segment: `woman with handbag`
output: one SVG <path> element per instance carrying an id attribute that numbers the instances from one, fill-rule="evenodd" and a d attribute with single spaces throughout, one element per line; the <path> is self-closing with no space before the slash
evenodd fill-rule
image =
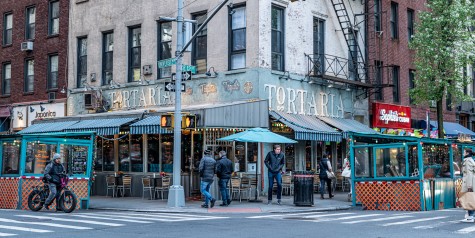
<path id="1" fill-rule="evenodd" d="M 330 161 L 328 160 L 328 156 L 325 154 L 323 154 L 323 158 L 320 162 L 320 172 L 319 176 L 320 180 L 320 187 L 321 199 L 324 199 L 324 193 L 325 183 L 327 183 L 328 187 L 329 198 L 335 197 L 332 194 L 331 183 L 334 176 L 331 165 Z"/>
<path id="2" fill-rule="evenodd" d="M 351 177 L 351 172 L 350 163 L 347 157 L 344 158 L 343 167 L 342 176 L 347 179 L 348 179 L 349 189 L 350 187 L 350 192 L 348 194 L 348 201 L 351 201 L 352 195 Z"/>
<path id="3" fill-rule="evenodd" d="M 475 162 L 472 157 L 473 153 L 471 149 L 466 149 L 464 152 L 464 159 L 462 167 L 463 176 L 462 181 L 463 179 L 462 187 L 461 191 L 462 195 L 459 199 L 464 209 L 468 210 L 468 215 L 462 222 L 474 223 L 474 210 L 469 209 L 469 206 L 475 204 L 475 200 L 473 194 L 473 186 L 475 183 Z"/>

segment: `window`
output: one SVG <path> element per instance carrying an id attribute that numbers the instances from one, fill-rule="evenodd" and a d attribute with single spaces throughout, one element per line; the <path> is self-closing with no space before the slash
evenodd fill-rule
<path id="1" fill-rule="evenodd" d="M 94 166 L 94 170 L 101 171 L 114 171 L 114 141 L 112 140 L 108 140 L 98 137 L 97 140 L 96 156 L 96 160 Z"/>
<path id="2" fill-rule="evenodd" d="M 382 5 L 381 0 L 375 0 L 374 10 L 375 16 L 375 31 L 377 32 L 381 32 L 382 30 L 382 20 L 381 22 L 382 16 Z"/>
<path id="3" fill-rule="evenodd" d="M 57 89 L 58 85 L 57 86 L 58 74 L 58 55 L 50 55 L 48 59 L 48 89 Z"/>
<path id="4" fill-rule="evenodd" d="M 406 176 L 406 152 L 404 147 L 398 147 L 394 148 L 376 148 L 376 177 L 401 177 Z"/>
<path id="5" fill-rule="evenodd" d="M 3 45 L 11 45 L 12 43 L 12 37 L 13 19 L 13 14 L 9 13 L 8 13 L 4 15 L 4 22 L 3 41 Z"/>
<path id="6" fill-rule="evenodd" d="M 77 70 L 77 87 L 83 87 L 87 79 L 87 37 L 81 37 L 83 38 L 78 38 L 78 46 L 77 50 L 78 54 L 77 63 L 78 61 Z"/>
<path id="7" fill-rule="evenodd" d="M 415 87 L 415 82 L 414 84 L 415 76 L 415 71 L 413 70 L 409 70 L 409 88 L 412 89 Z M 414 99 L 409 94 L 408 97 L 409 95 L 410 104 L 414 104 Z"/>
<path id="8" fill-rule="evenodd" d="M 414 10 L 410 9 L 407 10 L 408 22 L 408 27 L 407 25 L 408 33 L 408 41 L 411 41 L 414 34 Z"/>
<path id="9" fill-rule="evenodd" d="M 399 66 L 393 66 L 392 68 L 393 90 L 393 102 L 397 103 L 400 102 L 400 80 L 399 73 L 400 69 Z"/>
<path id="10" fill-rule="evenodd" d="M 148 160 L 147 165 L 148 163 L 148 168 L 147 172 L 160 172 L 160 155 L 159 151 L 160 143 L 159 135 L 155 135 L 149 134 L 147 140 L 148 138 L 148 144 L 147 142 L 148 148 Z"/>
<path id="11" fill-rule="evenodd" d="M 197 73 L 205 73 L 207 70 L 207 25 L 202 30 L 197 36 L 194 40 L 192 50 L 192 64 L 197 67 Z M 193 19 L 197 21 L 197 24 L 194 25 L 193 34 L 203 23 L 207 17 L 207 13 L 203 13 L 201 14 L 197 14 L 193 15 Z"/>
<path id="12" fill-rule="evenodd" d="M 49 4 L 49 17 L 48 34 L 50 35 L 54 35 L 59 34 L 59 1 L 50 1 Z"/>
<path id="13" fill-rule="evenodd" d="M 349 61 L 348 65 L 349 77 L 350 80 L 357 80 L 359 79 L 358 68 L 358 56 L 359 52 L 358 41 L 357 35 L 358 37 L 358 31 L 354 30 L 353 29 L 353 34 L 350 34 L 349 37 L 350 44 L 349 47 Z"/>
<path id="14" fill-rule="evenodd" d="M 135 27 L 133 28 L 129 28 L 129 82 L 131 82 L 140 81 L 141 75 L 141 28 L 139 27 Z"/>
<path id="15" fill-rule="evenodd" d="M 32 59 L 27 59 L 25 62 L 25 71 L 24 88 L 24 92 L 33 92 L 34 90 L 34 60 Z"/>
<path id="16" fill-rule="evenodd" d="M 323 75 L 324 73 L 325 65 L 324 67 L 325 59 L 324 61 L 325 51 L 325 47 L 324 43 L 325 35 L 325 21 L 321 19 L 317 18 L 314 18 L 313 23 L 313 50 L 314 54 L 313 58 L 315 63 L 314 68 L 314 72 L 318 75 Z"/>
<path id="17" fill-rule="evenodd" d="M 391 2 L 391 17 L 390 21 L 391 27 L 391 38 L 393 39 L 397 39 L 398 37 L 398 3 L 394 2 Z"/>
<path id="18" fill-rule="evenodd" d="M 129 146 L 130 142 L 129 137 L 130 135 L 126 136 L 125 136 L 120 139 L 119 140 L 119 171 L 128 172 L 130 172 L 130 163 Z"/>
<path id="19" fill-rule="evenodd" d="M 448 111 L 452 111 L 452 95 L 449 93 L 447 93 L 446 98 L 446 110 Z"/>
<path id="20" fill-rule="evenodd" d="M 35 37 L 35 30 L 36 12 L 36 8 L 34 7 L 28 7 L 26 10 L 26 19 L 25 34 L 25 38 L 28 40 L 34 39 Z"/>
<path id="21" fill-rule="evenodd" d="M 375 80 L 376 87 L 375 92 L 375 100 L 383 100 L 383 91 L 381 86 L 383 78 L 383 62 L 379 61 L 376 61 L 375 64 L 376 71 Z"/>
<path id="22" fill-rule="evenodd" d="M 14 142 L 3 142 L 2 149 L 2 156 L 3 160 L 2 169 L 2 173 L 3 175 L 8 174 L 19 174 L 19 166 L 20 150 L 20 146 L 18 143 Z"/>
<path id="23" fill-rule="evenodd" d="M 230 52 L 230 68 L 231 70 L 235 69 L 244 68 L 246 67 L 246 7 L 242 6 L 243 7 L 238 7 L 231 10 L 230 18 L 231 22 L 230 27 L 231 27 L 230 32 L 231 36 L 230 37 L 231 41 Z"/>
<path id="24" fill-rule="evenodd" d="M 47 162 L 49 162 L 53 156 L 54 153 L 57 153 L 57 144 L 49 144 L 43 143 L 27 142 L 26 155 L 25 173 L 30 174 L 43 174 L 46 166 Z"/>
<path id="25" fill-rule="evenodd" d="M 114 39 L 114 33 L 112 32 L 105 32 L 107 33 L 103 33 L 103 45 L 102 70 L 102 84 L 105 85 L 109 85 L 110 83 L 113 79 L 113 61 Z"/>
<path id="26" fill-rule="evenodd" d="M 2 95 L 10 95 L 11 91 L 10 92 L 11 88 L 11 63 L 4 63 L 2 69 L 3 67 L 2 80 Z"/>
<path id="27" fill-rule="evenodd" d="M 160 43 L 158 55 L 159 60 L 167 59 L 172 57 L 172 23 L 170 22 L 161 22 L 158 24 L 159 28 L 159 41 Z M 159 69 L 159 76 L 160 78 L 171 77 L 171 66 L 169 67 Z"/>
<path id="28" fill-rule="evenodd" d="M 272 67 L 273 70 L 284 71 L 284 38 L 285 34 L 284 29 L 284 9 L 276 6 L 272 6 L 271 20 L 272 36 L 272 51 L 271 55 Z"/>
<path id="29" fill-rule="evenodd" d="M 131 172 L 144 172 L 142 151 L 143 146 L 143 136 L 141 135 L 131 135 L 130 144 L 130 154 L 131 168 Z"/>

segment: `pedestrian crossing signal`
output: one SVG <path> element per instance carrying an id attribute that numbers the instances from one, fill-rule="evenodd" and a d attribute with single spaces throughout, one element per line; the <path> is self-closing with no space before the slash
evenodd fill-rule
<path id="1" fill-rule="evenodd" d="M 196 115 L 185 115 L 187 116 L 183 116 L 182 121 L 182 128 L 185 129 L 196 129 Z"/>
<path id="2" fill-rule="evenodd" d="M 160 126 L 164 128 L 169 128 L 173 127 L 173 123 L 174 119 L 173 115 L 162 115 L 161 118 L 160 122 Z"/>

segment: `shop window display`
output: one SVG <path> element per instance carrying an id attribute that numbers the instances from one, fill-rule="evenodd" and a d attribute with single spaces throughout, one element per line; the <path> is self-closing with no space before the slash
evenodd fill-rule
<path id="1" fill-rule="evenodd" d="M 445 145 L 423 144 L 423 168 L 424 178 L 448 177 L 450 177 L 450 169 L 449 146 Z"/>
<path id="2" fill-rule="evenodd" d="M 370 147 L 360 147 L 354 149 L 355 165 L 354 164 L 355 170 L 355 176 L 358 177 L 371 177 L 373 176 L 373 172 L 371 168 L 371 162 L 373 157 L 372 154 L 372 148 Z"/>
<path id="3" fill-rule="evenodd" d="M 395 148 L 376 148 L 376 169 L 377 177 L 400 177 L 406 175 L 406 154 L 405 147 L 399 147 Z"/>
<path id="4" fill-rule="evenodd" d="M 306 141 L 305 152 L 305 165 L 306 171 L 311 171 L 313 169 L 312 164 L 312 150 L 311 141 Z"/>
<path id="5" fill-rule="evenodd" d="M 61 162 L 65 167 L 66 172 L 69 174 L 81 174 L 85 175 L 87 171 L 87 166 L 88 150 L 87 146 L 65 145 L 60 145 Z"/>
<path id="6" fill-rule="evenodd" d="M 172 173 L 173 171 L 173 136 L 171 135 L 162 135 L 161 151 L 162 155 L 161 159 L 162 161 L 162 171 L 166 173 Z"/>
<path id="7" fill-rule="evenodd" d="M 131 172 L 143 172 L 143 165 L 142 148 L 143 136 L 141 135 L 131 135 L 130 144 L 130 154 Z"/>
<path id="8" fill-rule="evenodd" d="M 19 166 L 20 150 L 20 145 L 14 142 L 4 142 L 2 148 L 3 151 L 2 156 L 3 160 L 2 169 L 2 174 L 19 174 Z"/>
<path id="9" fill-rule="evenodd" d="M 123 138 L 119 139 L 119 161 L 120 167 L 119 165 L 119 170 L 125 172 L 129 172 L 130 170 L 130 163 L 129 140 L 129 135 L 126 135 L 121 137 Z"/>
<path id="10" fill-rule="evenodd" d="M 454 146 L 453 149 L 453 166 L 454 176 L 462 176 L 461 171 L 462 167 L 463 155 L 462 151 L 462 147 L 456 146 Z M 473 148 L 472 149 L 473 151 Z"/>
<path id="11" fill-rule="evenodd" d="M 97 142 L 96 151 L 96 158 L 94 168 L 94 170 L 99 171 L 114 171 L 114 142 L 113 140 L 109 140 L 99 137 L 97 137 L 96 142 Z"/>
<path id="12" fill-rule="evenodd" d="M 246 143 L 242 142 L 236 142 L 235 145 L 235 157 L 234 161 L 235 165 L 235 171 L 238 172 L 244 172 L 246 167 L 245 155 L 246 153 Z"/>
<path id="13" fill-rule="evenodd" d="M 28 142 L 26 150 L 26 163 L 25 172 L 31 174 L 43 174 L 46 164 L 51 160 L 52 156 L 57 150 L 57 144 L 49 144 L 32 142 Z"/>
<path id="14" fill-rule="evenodd" d="M 160 172 L 159 150 L 160 141 L 159 140 L 159 135 L 148 135 L 148 158 L 147 162 L 148 166 L 148 172 Z"/>
<path id="15" fill-rule="evenodd" d="M 257 167 L 258 149 L 258 143 L 247 143 L 247 172 L 254 173 L 256 172 Z"/>
<path id="16" fill-rule="evenodd" d="M 294 144 L 286 144 L 285 147 L 285 170 L 288 171 L 293 171 L 295 170 L 294 166 L 295 156 L 295 150 Z"/>

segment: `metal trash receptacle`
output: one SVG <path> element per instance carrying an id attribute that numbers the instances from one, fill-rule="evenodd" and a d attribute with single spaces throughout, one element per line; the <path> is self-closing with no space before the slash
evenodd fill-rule
<path id="1" fill-rule="evenodd" d="M 314 206 L 313 185 L 314 177 L 314 173 L 310 171 L 295 171 L 294 174 L 294 205 L 299 206 Z"/>

